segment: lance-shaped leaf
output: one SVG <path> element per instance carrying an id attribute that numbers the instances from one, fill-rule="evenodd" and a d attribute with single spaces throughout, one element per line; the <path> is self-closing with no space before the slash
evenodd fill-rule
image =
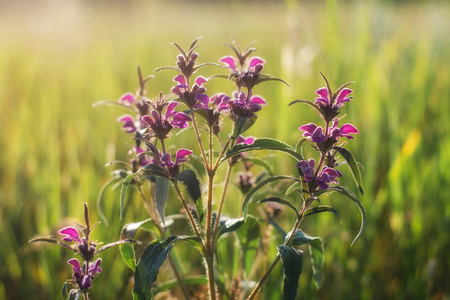
<path id="1" fill-rule="evenodd" d="M 233 219 L 221 220 L 218 225 L 217 234 L 217 238 L 226 233 L 234 231 L 238 229 L 244 222 L 244 218 L 235 218 Z"/>
<path id="2" fill-rule="evenodd" d="M 304 233 L 299 229 L 294 233 L 294 235 L 287 245 L 294 246 L 301 246 L 307 244 L 309 245 L 309 248 L 311 259 L 313 274 L 317 287 L 320 287 L 322 283 L 322 272 L 324 256 L 323 249 L 323 245 L 322 240 L 318 237 L 313 237 L 309 236 Z M 289 240 L 291 233 L 290 231 L 286 236 L 285 241 Z"/>
<path id="3" fill-rule="evenodd" d="M 170 184 L 170 182 L 167 178 L 159 176 L 157 176 L 155 182 L 155 195 L 158 213 L 160 216 L 163 224 L 165 224 L 165 218 L 164 214 L 166 205 L 168 200 Z"/>
<path id="4" fill-rule="evenodd" d="M 295 213 L 297 215 L 298 215 L 298 211 L 294 205 L 287 200 L 276 197 L 269 197 L 271 198 L 262 199 L 264 200 L 259 200 L 258 203 L 273 202 L 279 203 L 287 206 L 292 209 Z"/>
<path id="5" fill-rule="evenodd" d="M 126 198 L 127 191 L 129 186 L 134 178 L 134 176 L 137 174 L 135 173 L 127 176 L 124 180 L 122 184 L 120 195 L 120 219 L 123 219 L 124 215 L 124 210 Z"/>
<path id="6" fill-rule="evenodd" d="M 197 177 L 195 171 L 187 169 L 182 172 L 173 178 L 177 179 L 176 180 L 180 181 L 185 185 L 190 196 L 194 202 L 196 206 L 197 212 L 199 216 L 199 221 L 201 222 L 203 218 L 204 214 L 203 207 L 203 202 L 201 198 L 201 187 L 200 182 Z"/>
<path id="7" fill-rule="evenodd" d="M 358 207 L 361 213 L 362 219 L 360 230 L 359 232 L 353 241 L 351 245 L 353 245 L 359 238 L 362 234 L 365 229 L 366 223 L 366 216 L 364 207 L 360 200 L 356 197 L 356 195 L 350 191 L 350 190 L 342 186 L 329 186 L 328 188 L 324 190 L 320 190 L 316 195 L 318 195 L 327 192 L 334 191 L 340 193 L 344 195 L 353 201 Z"/>
<path id="8" fill-rule="evenodd" d="M 278 250 L 282 260 L 284 276 L 284 285 L 283 290 L 284 296 L 283 300 L 295 300 L 297 295 L 298 283 L 302 269 L 302 264 L 303 252 L 300 250 L 290 246 L 284 245 L 278 246 Z"/>
<path id="9" fill-rule="evenodd" d="M 357 164 L 355 160 L 351 154 L 347 149 L 340 147 L 333 147 L 333 149 L 340 153 L 342 157 L 346 160 L 350 168 L 352 175 L 357 186 L 361 193 L 362 194 L 363 194 L 363 190 L 362 183 L 361 174 Z"/>
<path id="10" fill-rule="evenodd" d="M 308 216 L 313 215 L 319 213 L 326 212 L 330 212 L 337 216 L 340 222 L 342 223 L 342 220 L 336 210 L 329 206 L 318 206 L 316 207 L 312 207 L 305 211 L 304 216 Z"/>
<path id="11" fill-rule="evenodd" d="M 97 209 L 100 217 L 105 225 L 108 226 L 108 222 L 104 214 L 103 209 L 103 201 L 105 192 L 109 186 L 114 184 L 115 183 L 120 180 L 120 178 L 114 177 L 113 177 L 104 184 L 101 189 L 97 198 Z"/>
<path id="12" fill-rule="evenodd" d="M 108 105 L 119 106 L 128 110 L 134 113 L 138 113 L 139 111 L 130 106 L 120 102 L 115 101 L 111 101 L 105 100 L 104 101 L 100 101 L 93 104 L 93 108 L 94 107 L 102 105 Z"/>
<path id="13" fill-rule="evenodd" d="M 288 87 L 290 87 L 288 83 L 282 79 L 277 77 L 272 76 L 263 74 L 261 74 L 259 79 L 257 81 L 255 85 L 259 84 L 266 81 L 278 81 L 283 83 Z"/>
<path id="14" fill-rule="evenodd" d="M 192 244 L 200 244 L 200 238 L 185 236 L 170 236 L 164 241 L 160 242 L 156 240 L 152 242 L 148 245 L 136 266 L 135 275 L 135 284 L 133 288 L 133 296 L 135 300 L 145 300 L 152 299 L 152 293 L 151 289 L 157 278 L 157 275 L 161 266 L 167 258 L 172 248 L 174 241 L 183 240 Z"/>
<path id="15" fill-rule="evenodd" d="M 144 166 L 137 172 L 144 170 L 152 172 L 150 173 L 156 176 L 167 177 L 167 174 L 165 169 L 159 165 L 155 164 L 149 164 Z"/>
<path id="16" fill-rule="evenodd" d="M 253 116 L 245 117 L 237 116 L 234 123 L 234 128 L 232 134 L 232 139 L 233 143 L 231 144 L 234 144 L 234 142 L 238 137 L 240 135 L 250 128 L 256 121 L 258 116 L 254 115 Z"/>
<path id="17" fill-rule="evenodd" d="M 298 179 L 290 176 L 282 175 L 278 175 L 280 176 L 275 176 L 267 178 L 261 182 L 256 186 L 247 194 L 246 195 L 244 199 L 242 208 L 243 216 L 245 220 L 247 219 L 248 207 L 248 205 L 253 194 L 261 188 L 269 183 L 279 180 L 288 179 L 288 180 L 299 181 Z"/>
<path id="18" fill-rule="evenodd" d="M 77 251 L 77 249 L 66 243 L 60 241 L 56 239 L 48 237 L 49 238 L 42 237 L 38 237 L 30 240 L 29 241 L 30 243 L 37 242 L 45 242 L 59 245 L 60 246 L 67 248 L 75 252 Z"/>
<path id="19" fill-rule="evenodd" d="M 131 243 L 120 244 L 120 251 L 122 258 L 127 265 L 135 272 L 136 263 L 134 247 Z M 120 239 L 134 239 L 136 232 L 140 226 L 152 220 L 150 218 L 143 221 L 135 223 L 129 223 L 124 226 L 121 231 Z"/>
<path id="20" fill-rule="evenodd" d="M 290 155 L 299 160 L 304 160 L 301 154 L 297 153 L 295 149 L 291 146 L 283 142 L 274 139 L 266 138 L 255 139 L 251 145 L 244 144 L 240 144 L 236 145 L 226 153 L 228 154 L 220 161 L 222 162 L 240 153 L 255 150 L 274 150 L 284 152 Z"/>

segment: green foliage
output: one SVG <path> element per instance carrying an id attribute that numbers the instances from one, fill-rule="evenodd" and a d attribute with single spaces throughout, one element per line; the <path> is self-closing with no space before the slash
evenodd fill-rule
<path id="1" fill-rule="evenodd" d="M 297 295 L 298 283 L 302 269 L 302 264 L 303 252 L 300 250 L 290 246 L 284 245 L 279 245 L 278 250 L 283 264 L 284 280 L 283 293 L 284 295 L 283 300 L 295 300 Z"/>
<path id="2" fill-rule="evenodd" d="M 356 80 L 354 97 L 345 120 L 357 125 L 360 132 L 349 150 L 365 167 L 363 179 L 367 224 L 363 239 L 350 248 L 343 246 L 351 242 L 351 232 L 359 227 L 359 220 L 353 218 L 353 209 L 333 195 L 321 198 L 322 204 L 333 205 L 345 222 L 337 228 L 334 216 L 320 213 L 304 220 L 305 231 L 323 237 L 325 242 L 324 280 L 319 297 L 326 299 L 420 299 L 447 296 L 449 233 L 450 208 L 448 204 L 450 175 L 449 105 L 450 89 L 448 42 L 449 6 L 443 2 L 388 5 L 377 1 L 309 3 L 288 1 L 286 6 L 267 3 L 252 8 L 243 3 L 196 6 L 196 12 L 203 16 L 184 23 L 192 3 L 147 2 L 137 1 L 124 7 L 120 3 L 80 7 L 48 6 L 44 16 L 38 1 L 25 8 L 2 6 L 0 22 L 0 123 L 2 127 L 0 169 L 0 244 L 0 299 L 58 299 L 59 289 L 71 272 L 61 275 L 68 250 L 50 245 L 37 249 L 36 244 L 26 245 L 36 233 L 53 234 L 62 222 L 69 222 L 83 214 L 79 204 L 87 200 L 93 208 L 101 186 L 108 180 L 110 167 L 104 168 L 105 163 L 126 155 L 129 142 L 114 120 L 126 109 L 104 106 L 92 107 L 93 103 L 106 98 L 116 103 L 122 92 L 136 89 L 135 66 L 139 64 L 146 73 L 159 66 L 172 64 L 176 48 L 172 52 L 163 46 L 177 39 L 185 45 L 195 36 L 202 35 L 202 61 L 210 61 L 229 52 L 217 46 L 232 36 L 243 43 L 254 40 L 258 42 L 258 53 L 268 61 L 264 70 L 284 78 L 292 87 L 286 90 L 282 85 L 258 86 L 269 104 L 247 133 L 256 136 L 273 136 L 293 146 L 300 136 L 298 120 L 312 121 L 311 109 L 299 104 L 288 106 L 291 101 L 303 97 L 311 101 L 315 96 L 312 89 L 323 84 L 316 70 L 326 72 L 332 86 L 347 79 Z M 106 266 L 92 293 L 92 299 L 129 299 L 131 287 L 128 283 L 129 268 L 121 262 L 119 250 L 101 252 Z M 117 222 L 120 184 L 116 190 L 106 189 L 101 206 L 110 226 L 101 225 L 95 234 L 95 240 L 115 241 L 124 223 Z M 124 222 L 147 218 L 135 193 L 130 193 Z M 169 92 L 171 84 L 161 72 L 148 87 L 147 95 L 151 97 L 160 91 Z M 274 165 L 273 173 L 296 174 L 292 159 L 281 156 Z M 227 200 L 229 216 L 238 216 L 241 197 L 236 191 Z M 299 288 L 304 299 L 317 297 L 317 292 L 303 276 Z M 276 279 L 267 286 L 267 298 L 280 299 L 280 283 Z M 342 185 L 352 187 L 351 174 L 344 165 Z M 187 145 L 196 145 L 184 133 L 178 137 Z M 292 222 L 288 214 L 277 221 L 283 226 Z M 217 80 L 208 82 L 208 91 L 217 91 Z M 178 207 L 169 203 L 166 210 L 178 212 Z M 185 272 L 194 273 L 202 271 L 189 266 Z M 243 21 L 229 23 L 229 15 Z M 310 153 L 310 147 L 303 145 L 304 156 Z M 188 34 L 180 36 L 180 25 Z"/>

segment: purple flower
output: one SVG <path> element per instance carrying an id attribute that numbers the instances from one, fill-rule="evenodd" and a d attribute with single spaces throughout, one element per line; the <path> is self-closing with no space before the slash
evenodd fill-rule
<path id="1" fill-rule="evenodd" d="M 245 117 L 253 116 L 254 114 L 262 109 L 261 105 L 267 105 L 267 103 L 262 97 L 258 96 L 252 96 L 251 90 L 248 95 L 243 92 L 234 94 L 234 98 L 228 101 L 229 108 L 234 120 L 236 116 Z"/>
<path id="2" fill-rule="evenodd" d="M 354 139 L 352 138 L 354 137 L 349 134 L 355 134 L 359 133 L 359 132 L 356 127 L 350 124 L 345 124 L 340 128 L 337 127 L 338 123 L 339 123 L 339 119 L 335 119 L 334 118 L 332 127 L 329 130 L 329 137 L 332 139 L 337 140 L 341 137 L 345 137 L 349 139 Z"/>
<path id="3" fill-rule="evenodd" d="M 67 242 L 73 242 L 82 243 L 79 232 L 76 228 L 71 226 L 67 226 L 58 231 L 59 235 L 60 234 L 65 236 L 61 239 Z"/>
<path id="4" fill-rule="evenodd" d="M 196 97 L 205 93 L 206 89 L 203 85 L 208 80 L 202 76 L 197 77 L 190 91 L 187 78 L 185 75 L 179 74 L 172 80 L 178 83 L 175 87 L 173 87 L 171 91 L 175 94 L 178 95 L 180 100 L 184 103 L 190 108 L 193 108 L 195 104 L 200 100 Z"/>
<path id="5" fill-rule="evenodd" d="M 188 115 L 182 112 L 177 112 L 173 109 L 180 104 L 177 102 L 173 101 L 168 104 L 166 103 L 155 106 L 159 109 L 157 110 L 152 110 L 150 115 L 146 115 L 142 117 L 142 121 L 146 123 L 153 132 L 156 137 L 160 139 L 164 139 L 168 137 L 169 132 L 174 128 L 184 128 L 188 127 L 188 121 L 192 120 Z M 166 113 L 162 115 L 162 108 L 167 105 Z"/>
<path id="6" fill-rule="evenodd" d="M 315 182 L 321 189 L 326 189 L 329 187 L 328 183 L 338 183 L 336 178 L 342 176 L 341 172 L 330 167 L 324 166 L 320 172 L 317 175 Z M 311 182 L 314 180 L 315 168 L 314 170 L 315 162 L 314 158 L 307 161 L 303 160 L 298 163 L 297 166 L 304 177 L 306 182 Z"/>
<path id="7" fill-rule="evenodd" d="M 128 93 L 130 92 L 124 94 L 119 98 L 119 102 L 120 102 L 126 105 L 130 105 L 135 103 L 136 101 L 136 100 L 135 96 L 131 93 Z"/>
<path id="8" fill-rule="evenodd" d="M 191 155 L 193 153 L 191 150 L 183 149 L 184 148 L 177 150 L 176 156 L 175 163 L 172 161 L 171 156 L 169 153 L 165 153 L 161 158 L 161 165 L 166 168 L 171 176 L 172 177 L 174 177 L 179 174 L 179 170 L 181 165 L 181 163 L 188 161 L 187 156 Z"/>
<path id="9" fill-rule="evenodd" d="M 313 181 L 315 169 L 314 171 L 315 160 L 313 159 L 309 159 L 308 161 L 303 161 L 305 160 L 300 161 L 297 165 L 297 169 L 298 167 L 305 178 L 306 182 L 310 182 Z"/>
<path id="10" fill-rule="evenodd" d="M 220 94 L 214 94 L 211 98 L 204 94 L 198 94 L 194 97 L 199 101 L 192 107 L 197 110 L 195 111 L 198 113 L 206 120 L 208 125 L 214 127 L 215 133 L 216 135 L 220 130 L 219 118 L 222 113 L 229 110 L 228 103 L 231 98 L 223 93 Z"/>
<path id="11" fill-rule="evenodd" d="M 250 145 L 254 143 L 255 138 L 251 136 L 246 138 L 244 136 L 240 135 L 236 140 L 236 144 L 243 144 Z"/>
<path id="12" fill-rule="evenodd" d="M 184 76 L 189 77 L 194 73 L 194 68 L 195 62 L 199 56 L 198 53 L 194 52 L 187 57 L 183 55 L 179 55 L 178 54 L 176 63 L 180 70 L 183 74 Z"/>
<path id="13" fill-rule="evenodd" d="M 116 120 L 123 123 L 122 129 L 127 133 L 132 133 L 136 132 L 137 128 L 136 129 L 134 117 L 128 114 L 124 115 L 123 115 Z"/>
<path id="14" fill-rule="evenodd" d="M 352 137 L 351 134 L 356 134 L 360 132 L 351 124 L 344 124 L 341 128 L 337 127 L 339 121 L 337 118 L 333 120 L 333 125 L 328 130 L 328 137 L 333 145 L 340 137 L 345 137 L 349 139 L 353 139 L 353 135 Z M 318 126 L 313 123 L 309 123 L 299 127 L 299 131 L 300 130 L 304 131 L 303 136 L 312 141 L 319 144 L 324 142 L 328 139 L 324 134 L 321 126 Z"/>
<path id="15" fill-rule="evenodd" d="M 252 57 L 247 65 L 247 66 L 244 71 L 244 63 L 239 62 L 241 72 L 250 71 L 251 72 L 256 72 L 260 73 L 264 64 L 265 64 L 265 60 L 259 57 Z M 225 56 L 218 60 L 222 63 L 233 72 L 237 72 L 238 71 L 236 67 L 236 60 L 234 57 L 230 56 Z"/>
<path id="16" fill-rule="evenodd" d="M 345 103 L 345 102 L 349 102 L 351 101 L 351 97 L 346 97 L 350 94 L 354 92 L 351 89 L 347 88 L 342 89 L 334 101 L 334 103 L 331 102 L 331 97 L 333 96 L 330 96 L 327 88 L 323 87 L 318 89 L 315 93 L 320 97 L 315 97 L 315 104 L 321 107 L 330 106 L 337 106 L 338 108 L 342 107 Z"/>
<path id="17" fill-rule="evenodd" d="M 87 274 L 84 274 L 83 270 L 86 266 L 84 264 L 82 269 L 80 263 L 77 259 L 73 258 L 68 260 L 68 264 L 72 265 L 73 272 L 72 276 L 75 280 L 80 290 L 86 290 L 92 287 L 93 278 L 96 274 L 101 272 L 100 264 L 102 261 L 100 257 L 93 263 L 89 263 L 89 268 Z"/>
<path id="18" fill-rule="evenodd" d="M 342 177 L 342 173 L 339 171 L 329 167 L 325 166 L 324 166 L 321 171 L 318 175 L 316 179 L 317 184 L 319 185 L 321 189 L 326 189 L 329 187 L 328 183 L 335 183 L 337 184 L 338 182 L 336 178 L 338 177 Z"/>
<path id="19" fill-rule="evenodd" d="M 309 140 L 316 143 L 322 143 L 326 141 L 326 137 L 323 133 L 322 128 L 321 126 L 318 126 L 313 123 L 309 123 L 299 127 L 299 131 L 300 130 L 304 131 L 303 136 L 304 136 Z"/>

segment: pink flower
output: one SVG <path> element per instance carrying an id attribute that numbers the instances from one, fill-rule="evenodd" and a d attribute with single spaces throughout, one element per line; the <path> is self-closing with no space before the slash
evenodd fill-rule
<path id="1" fill-rule="evenodd" d="M 67 263 L 73 266 L 72 267 L 73 272 L 72 276 L 75 280 L 80 290 L 86 290 L 92 287 L 93 279 L 96 274 L 101 272 L 102 270 L 100 267 L 100 263 L 102 262 L 101 258 L 99 258 L 93 263 L 89 263 L 89 269 L 86 275 L 83 274 L 83 269 L 80 264 L 80 263 L 77 259 L 73 258 L 67 261 Z"/>
<path id="2" fill-rule="evenodd" d="M 173 109 L 180 104 L 178 102 L 172 101 L 167 106 L 166 113 L 162 114 L 160 111 L 154 110 L 151 111 L 151 115 L 146 115 L 142 117 L 142 121 L 146 123 L 154 133 L 156 137 L 160 139 L 164 139 L 168 137 L 169 132 L 174 128 L 184 128 L 188 127 L 188 121 L 192 120 L 188 115 L 182 112 L 177 112 Z"/>
<path id="3" fill-rule="evenodd" d="M 193 153 L 191 150 L 183 149 L 184 148 L 177 150 L 176 156 L 175 163 L 171 160 L 171 156 L 169 153 L 165 153 L 161 158 L 161 165 L 166 168 L 171 176 L 174 177 L 179 174 L 180 167 L 182 163 L 188 161 L 187 156 L 191 155 Z"/>
<path id="4" fill-rule="evenodd" d="M 58 231 L 59 235 L 60 234 L 65 236 L 61 239 L 67 242 L 73 242 L 82 243 L 79 232 L 76 228 L 71 226 L 67 226 Z"/>
<path id="5" fill-rule="evenodd" d="M 245 72 L 248 71 L 253 72 L 257 71 L 259 75 L 260 71 L 261 72 L 262 68 L 265 63 L 265 60 L 259 57 L 252 57 L 249 61 L 245 69 L 244 68 L 243 63 L 242 65 L 238 62 L 240 66 L 241 72 Z M 218 60 L 220 62 L 224 64 L 227 69 L 228 67 L 231 71 L 236 72 L 238 71 L 236 67 L 237 63 L 235 62 L 237 62 L 235 58 L 231 56 L 225 56 Z"/>
<path id="6" fill-rule="evenodd" d="M 123 115 L 116 120 L 123 123 L 122 129 L 127 133 L 132 133 L 136 132 L 137 128 L 136 129 L 134 117 L 128 114 L 124 115 Z"/>
<path id="7" fill-rule="evenodd" d="M 179 84 L 173 87 L 171 91 L 175 94 L 178 95 L 180 100 L 184 103 L 191 109 L 198 101 L 198 96 L 205 94 L 206 88 L 202 85 L 208 81 L 202 76 L 197 77 L 190 91 L 187 82 L 187 77 L 181 74 L 176 76 L 173 80 Z"/>
<path id="8" fill-rule="evenodd" d="M 336 178 L 342 176 L 341 172 L 330 167 L 324 166 L 315 179 L 315 183 L 322 189 L 326 189 L 329 187 L 328 183 L 338 183 Z M 314 159 L 309 159 L 308 161 L 302 160 L 297 164 L 297 168 L 299 168 L 300 172 L 304 177 L 306 182 L 312 182 L 314 179 L 315 170 L 314 169 L 315 163 Z"/>
<path id="9" fill-rule="evenodd" d="M 262 109 L 261 105 L 267 105 L 267 103 L 262 97 L 258 96 L 252 96 L 251 91 L 248 98 L 246 93 L 242 92 L 234 94 L 234 98 L 228 101 L 229 108 L 231 113 L 235 116 L 246 117 L 251 116 Z"/>
<path id="10" fill-rule="evenodd" d="M 340 128 L 337 127 L 338 123 L 339 123 L 339 119 L 334 119 L 333 121 L 333 125 L 329 130 L 329 137 L 335 140 L 337 140 L 341 137 L 345 137 L 349 139 L 353 139 L 353 135 L 352 137 L 351 134 L 355 134 L 359 133 L 359 132 L 356 127 L 350 124 L 345 124 Z"/>

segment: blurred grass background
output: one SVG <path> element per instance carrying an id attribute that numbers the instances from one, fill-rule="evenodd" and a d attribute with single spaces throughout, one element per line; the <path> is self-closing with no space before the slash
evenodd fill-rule
<path id="1" fill-rule="evenodd" d="M 243 47 L 256 40 L 257 54 L 268 60 L 264 72 L 286 79 L 291 89 L 275 82 L 262 85 L 256 89 L 269 103 L 251 131 L 251 135 L 273 137 L 294 145 L 300 137 L 299 126 L 318 119 L 310 109 L 299 105 L 287 108 L 287 104 L 296 99 L 313 99 L 315 89 L 323 85 L 318 70 L 325 74 L 334 88 L 347 81 L 354 81 L 354 101 L 346 107 L 346 121 L 355 124 L 361 132 L 349 146 L 354 155 L 364 166 L 363 174 L 365 194 L 362 198 L 368 217 L 367 231 L 352 248 L 350 244 L 359 227 L 360 215 L 356 208 L 343 199 L 334 196 L 326 200 L 338 210 L 345 223 L 340 224 L 331 216 L 319 216 L 304 223 L 303 228 L 311 235 L 321 235 L 325 249 L 324 286 L 317 291 L 311 281 L 310 271 L 305 267 L 300 283 L 301 299 L 446 299 L 450 298 L 450 191 L 450 102 L 450 4 L 444 1 L 289 1 L 262 1 L 35 1 L 0 2 L 0 279 L 0 299 L 59 299 L 62 283 L 72 273 L 65 261 L 71 256 L 67 251 L 51 245 L 31 245 L 26 242 L 35 236 L 47 236 L 73 221 L 82 222 L 82 202 L 89 202 L 93 221 L 98 219 L 95 203 L 100 188 L 107 180 L 111 169 L 103 167 L 108 161 L 126 157 L 128 138 L 115 120 L 123 111 L 110 107 L 92 107 L 93 103 L 102 100 L 116 100 L 120 95 L 137 87 L 136 66 L 140 65 L 146 75 L 157 67 L 174 64 L 177 51 L 170 43 L 175 41 L 186 46 L 200 35 L 200 62 L 213 61 L 231 52 L 221 44 L 236 39 Z M 93 299 L 129 299 L 129 272 L 120 258 L 118 249 L 111 249 L 102 254 L 104 270 L 93 293 Z M 157 75 L 149 84 L 148 96 L 170 91 L 174 74 L 168 71 Z M 117 240 L 123 222 L 115 221 L 108 227 L 102 225 L 95 233 L 95 238 L 107 242 Z M 109 220 L 118 219 L 118 190 L 106 192 L 105 212 Z M 276 172 L 294 173 L 291 158 L 278 156 Z M 143 219 L 138 201 L 131 201 L 126 221 Z M 211 92 L 219 91 L 224 85 L 231 91 L 232 85 L 217 81 L 207 86 Z M 344 169 L 343 184 L 355 190 L 348 171 Z M 176 252 L 181 260 L 186 250 L 182 244 Z M 278 284 L 281 275 L 279 267 L 274 274 L 274 282 Z M 278 299 L 275 292 L 267 291 L 267 299 Z M 206 75 L 212 75 L 217 69 L 205 68 Z M 189 143 L 189 134 L 182 134 L 181 140 Z"/>

